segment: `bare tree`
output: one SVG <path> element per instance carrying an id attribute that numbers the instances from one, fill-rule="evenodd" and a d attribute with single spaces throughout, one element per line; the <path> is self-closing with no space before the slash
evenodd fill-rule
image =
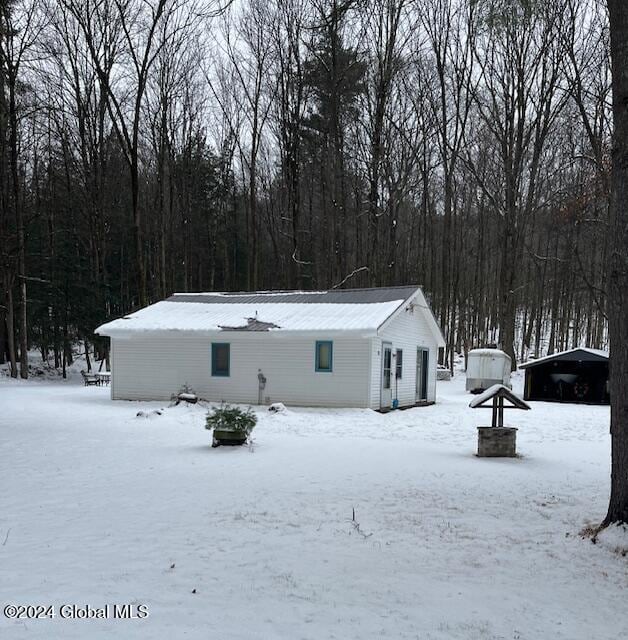
<path id="1" fill-rule="evenodd" d="M 560 38 L 563 16 L 562 2 L 546 5 L 488 0 L 483 3 L 475 46 L 475 58 L 481 73 L 481 79 L 476 89 L 476 104 L 487 133 L 494 139 L 496 163 L 489 181 L 478 172 L 473 160 L 468 163 L 493 209 L 501 240 L 499 276 L 499 316 L 500 342 L 516 368 L 516 355 L 514 347 L 517 306 L 517 276 L 522 257 L 523 240 L 530 229 L 531 218 L 539 203 L 539 179 L 543 165 L 543 156 L 551 130 L 567 99 L 567 94 L 558 90 L 562 74 L 563 51 Z"/>
<path id="2" fill-rule="evenodd" d="M 382 207 L 382 176 L 385 160 L 387 117 L 390 113 L 390 103 L 394 88 L 394 83 L 404 61 L 403 51 L 410 37 L 411 30 L 405 22 L 407 1 L 403 0 L 378 0 L 371 5 L 365 30 L 372 44 L 372 52 L 373 58 L 367 78 L 365 96 L 369 145 L 368 176 L 368 203 L 370 231 L 370 278 L 372 282 L 382 284 L 389 281 L 389 269 L 385 269 L 382 263 L 390 256 L 383 255 L 381 250 L 382 238 L 380 231 L 380 220 L 386 210 Z M 390 234 L 395 232 L 394 216 L 388 216 Z"/>
<path id="3" fill-rule="evenodd" d="M 308 20 L 308 4 L 306 0 L 289 0 L 276 2 L 275 9 L 277 16 L 273 24 L 275 74 L 277 79 L 276 120 L 276 133 L 281 161 L 283 191 L 281 197 L 281 219 L 284 224 L 279 223 L 278 228 L 282 230 L 287 227 L 291 250 L 289 266 L 293 286 L 304 287 L 311 281 L 309 251 L 306 225 L 302 209 L 302 139 L 307 97 L 304 81 L 304 47 L 303 40 Z"/>
<path id="4" fill-rule="evenodd" d="M 258 285 L 260 218 L 258 211 L 258 164 L 264 131 L 271 109 L 276 91 L 270 72 L 273 43 L 269 35 L 274 29 L 272 22 L 274 16 L 264 0 L 252 0 L 233 23 L 233 14 L 225 13 L 224 34 L 227 54 L 245 100 L 246 135 L 248 139 L 241 146 L 242 162 L 246 169 L 248 188 L 248 244 L 250 250 L 248 284 L 249 288 L 256 289 Z"/>
<path id="5" fill-rule="evenodd" d="M 28 338 L 27 303 L 26 240 L 25 220 L 20 175 L 20 126 L 19 83 L 23 65 L 28 63 L 27 58 L 35 43 L 43 27 L 42 17 L 35 2 L 28 2 L 17 7 L 9 3 L 3 3 L 0 8 L 0 63 L 3 73 L 3 90 L 7 91 L 6 110 L 9 134 L 10 197 L 16 228 L 17 250 L 17 277 L 19 293 L 20 378 L 28 378 Z M 6 284 L 9 289 L 12 285 L 11 278 L 7 276 Z M 15 375 L 14 357 L 12 357 L 12 375 Z M 8 295 L 9 305 L 12 308 L 12 296 Z M 13 311 L 10 307 L 6 314 L 12 316 Z"/>
<path id="6" fill-rule="evenodd" d="M 441 244 L 441 295 L 438 308 L 441 323 L 445 330 L 447 341 L 445 360 L 453 371 L 453 347 L 455 328 L 454 274 L 452 270 L 453 255 L 452 228 L 455 211 L 455 193 L 458 164 L 467 135 L 474 85 L 473 43 L 475 36 L 475 9 L 473 3 L 457 3 L 450 0 L 431 0 L 427 4 L 426 11 L 422 13 L 422 22 L 429 44 L 429 59 L 434 62 L 436 81 L 430 102 L 438 132 L 437 139 L 443 186 L 442 192 L 443 230 Z"/>
<path id="7" fill-rule="evenodd" d="M 140 306 L 144 306 L 148 299 L 141 209 L 140 204 L 140 144 L 143 104 L 150 71 L 161 49 L 193 20 L 192 13 L 186 15 L 188 0 L 158 0 L 153 5 L 135 0 L 115 0 L 111 3 L 85 4 L 68 0 L 67 5 L 81 25 L 91 56 L 91 61 L 107 93 L 110 116 L 123 148 L 130 175 L 131 191 L 131 210 L 135 243 L 135 259 L 138 287 L 138 301 Z M 119 26 L 120 40 L 116 49 L 111 50 L 103 39 L 111 25 Z M 114 62 L 126 62 L 125 67 L 130 75 L 122 78 L 114 77 L 111 70 Z M 180 17 L 183 12 L 188 20 L 181 21 Z"/>

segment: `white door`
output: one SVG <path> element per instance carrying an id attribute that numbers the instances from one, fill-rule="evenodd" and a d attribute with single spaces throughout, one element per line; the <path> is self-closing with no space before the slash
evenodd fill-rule
<path id="1" fill-rule="evenodd" d="M 429 350 L 424 348 L 418 347 L 417 349 L 416 366 L 416 384 L 415 399 L 417 403 L 427 401 L 428 376 L 429 368 Z"/>
<path id="2" fill-rule="evenodd" d="M 382 363 L 381 378 L 380 408 L 391 408 L 392 404 L 392 343 L 382 343 L 382 352 L 381 365 Z"/>

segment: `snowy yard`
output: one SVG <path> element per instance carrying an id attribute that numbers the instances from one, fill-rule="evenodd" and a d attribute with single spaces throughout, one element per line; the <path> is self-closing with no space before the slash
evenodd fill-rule
<path id="1" fill-rule="evenodd" d="M 518 426 L 519 459 L 477 459 L 475 426 L 490 423 L 490 411 L 469 409 L 462 374 L 438 385 L 438 405 L 381 415 L 368 410 L 295 409 L 274 416 L 260 408 L 253 448 L 211 448 L 202 406 L 173 406 L 154 418 L 135 417 L 137 412 L 166 406 L 159 403 L 111 402 L 108 388 L 82 387 L 76 382 L 0 381 L 0 603 L 4 604 L 146 604 L 151 616 L 142 620 L 8 620 L 0 615 L 0 639 L 165 638 L 264 639 L 503 639 L 512 640 L 618 638 L 628 635 L 628 558 L 578 536 L 584 526 L 600 521 L 605 512 L 609 482 L 608 408 L 534 403 L 532 412 L 507 411 L 506 422 Z M 363 536 L 350 523 L 353 508 Z"/>

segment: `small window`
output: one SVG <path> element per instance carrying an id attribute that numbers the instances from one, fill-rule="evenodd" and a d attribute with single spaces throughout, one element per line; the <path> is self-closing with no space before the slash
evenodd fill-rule
<path id="1" fill-rule="evenodd" d="M 230 374 L 230 343 L 212 343 L 212 360 L 211 364 L 212 370 L 212 376 L 217 376 L 228 377 Z"/>
<path id="2" fill-rule="evenodd" d="M 332 341 L 316 341 L 316 372 L 332 372 L 333 368 L 333 345 Z"/>
<path id="3" fill-rule="evenodd" d="M 401 379 L 402 377 L 403 354 L 401 349 L 397 349 L 396 352 L 396 364 L 395 375 L 396 379 Z"/>

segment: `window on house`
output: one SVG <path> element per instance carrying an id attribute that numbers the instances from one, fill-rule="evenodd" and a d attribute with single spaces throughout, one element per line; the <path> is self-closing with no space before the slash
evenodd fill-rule
<path id="1" fill-rule="evenodd" d="M 316 372 L 332 372 L 333 368 L 333 341 L 316 341 Z"/>
<path id="2" fill-rule="evenodd" d="M 395 375 L 396 379 L 402 379 L 402 372 L 403 354 L 401 349 L 396 349 L 396 360 Z"/>
<path id="3" fill-rule="evenodd" d="M 219 376 L 228 377 L 230 374 L 230 343 L 212 343 L 212 360 L 211 364 L 212 370 L 212 376 Z"/>

